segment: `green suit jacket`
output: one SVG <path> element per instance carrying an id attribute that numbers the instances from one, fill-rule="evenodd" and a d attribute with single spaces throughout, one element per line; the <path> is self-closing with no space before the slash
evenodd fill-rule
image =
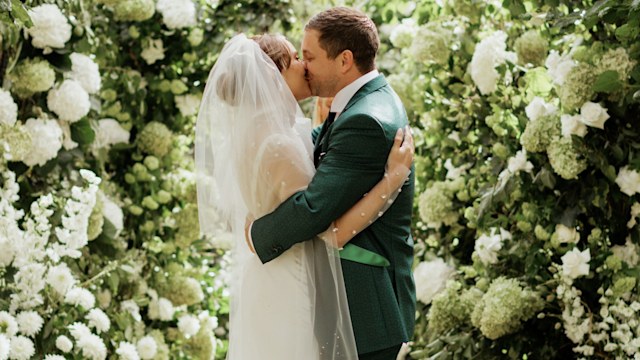
<path id="1" fill-rule="evenodd" d="M 332 222 L 349 209 L 382 178 L 385 166 L 397 129 L 407 125 L 407 116 L 401 101 L 381 74 L 366 84 L 355 94 L 339 117 L 332 125 L 314 133 L 316 147 L 322 155 L 318 162 L 317 171 L 307 189 L 294 194 L 273 212 L 255 221 L 251 229 L 251 235 L 257 255 L 265 263 L 277 257 L 296 243 L 311 239 L 328 228 Z M 415 320 L 415 289 L 412 276 L 413 242 L 410 232 L 412 205 L 414 190 L 414 170 L 394 203 L 379 219 L 351 240 L 349 244 L 378 254 L 387 259 L 386 265 L 374 265 L 342 258 L 343 273 L 358 352 L 362 354 L 390 347 L 411 339 Z"/>

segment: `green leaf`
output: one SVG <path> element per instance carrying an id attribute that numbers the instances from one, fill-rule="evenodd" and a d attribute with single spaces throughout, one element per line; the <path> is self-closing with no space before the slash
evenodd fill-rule
<path id="1" fill-rule="evenodd" d="M 615 30 L 615 35 L 618 40 L 623 41 L 633 40 L 633 39 L 637 38 L 638 34 L 640 33 L 640 29 L 636 26 L 632 25 L 628 23 L 621 26 Z"/>
<path id="2" fill-rule="evenodd" d="M 609 70 L 600 74 L 596 80 L 592 88 L 596 92 L 611 93 L 621 89 L 623 84 L 620 81 L 618 72 L 614 70 Z"/>
<path id="3" fill-rule="evenodd" d="M 33 24 L 31 19 L 24 5 L 18 0 L 11 0 L 11 13 L 14 18 L 23 24 L 27 27 L 31 27 Z"/>
<path id="4" fill-rule="evenodd" d="M 79 144 L 89 144 L 93 142 L 95 138 L 95 133 L 90 124 L 88 120 L 85 119 L 74 123 L 71 126 L 71 139 Z"/>
<path id="5" fill-rule="evenodd" d="M 556 180 L 552 172 L 551 172 L 546 168 L 542 168 L 536 175 L 533 180 L 534 183 L 539 182 L 544 186 L 550 189 L 554 189 L 556 181 Z"/>

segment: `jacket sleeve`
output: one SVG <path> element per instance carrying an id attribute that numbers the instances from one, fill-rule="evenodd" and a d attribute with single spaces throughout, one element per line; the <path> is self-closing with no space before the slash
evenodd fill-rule
<path id="1" fill-rule="evenodd" d="M 326 153 L 307 189 L 298 192 L 290 197 L 271 213 L 255 221 L 251 228 L 251 237 L 257 254 L 263 263 L 272 260 L 297 243 L 313 238 L 318 234 L 326 230 L 334 220 L 338 218 L 355 204 L 382 178 L 388 154 L 392 144 L 393 136 L 388 136 L 377 120 L 370 116 L 360 114 L 342 119 L 334 124 Z"/>

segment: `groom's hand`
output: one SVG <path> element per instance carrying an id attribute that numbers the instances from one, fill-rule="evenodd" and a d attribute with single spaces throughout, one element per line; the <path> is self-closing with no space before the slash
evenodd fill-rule
<path id="1" fill-rule="evenodd" d="M 251 217 L 247 216 L 245 226 L 245 230 L 244 235 L 245 233 L 245 239 L 248 247 L 252 253 L 256 254 L 255 250 L 252 244 L 250 233 L 252 222 L 253 224 L 253 220 Z"/>

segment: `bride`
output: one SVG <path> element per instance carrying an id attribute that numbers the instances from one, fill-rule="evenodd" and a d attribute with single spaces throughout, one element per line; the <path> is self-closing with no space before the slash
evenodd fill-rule
<path id="1" fill-rule="evenodd" d="M 387 173 L 374 188 L 345 214 L 338 214 L 330 229 L 316 238 L 297 244 L 273 261 L 262 264 L 245 240 L 244 230 L 247 219 L 258 218 L 273 211 L 277 206 L 296 192 L 306 188 L 314 174 L 312 133 L 309 121 L 303 117 L 297 101 L 312 95 L 305 77 L 305 65 L 298 57 L 295 48 L 283 36 L 263 35 L 250 39 L 241 33 L 232 38 L 225 46 L 209 75 L 196 125 L 196 165 L 199 217 L 202 233 L 207 234 L 215 232 L 213 221 L 219 215 L 228 223 L 235 239 L 231 285 L 230 336 L 228 360 L 358 359 L 342 276 L 339 252 L 346 242 L 376 219 L 390 204 L 408 175 L 413 155 L 413 139 L 399 130 L 387 164 Z"/>

